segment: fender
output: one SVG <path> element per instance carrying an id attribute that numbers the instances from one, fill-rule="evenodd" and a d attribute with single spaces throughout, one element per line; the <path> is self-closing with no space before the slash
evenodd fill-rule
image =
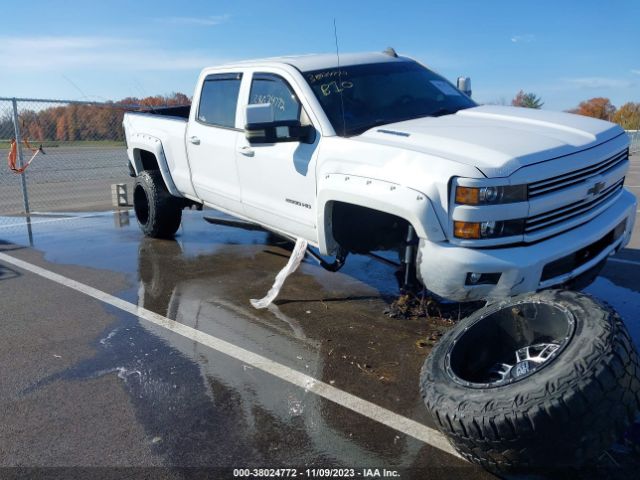
<path id="1" fill-rule="evenodd" d="M 128 155 L 131 162 L 137 175 L 143 170 L 142 161 L 140 157 L 140 151 L 147 151 L 154 154 L 161 174 L 168 191 L 174 196 L 179 197 L 183 196 L 176 187 L 171 176 L 166 156 L 160 139 L 147 134 L 133 133 L 127 138 L 128 150 Z"/>
<path id="2" fill-rule="evenodd" d="M 337 246 L 332 233 L 332 203 L 337 201 L 352 204 L 395 215 L 408 221 L 414 228 L 419 238 L 434 242 L 445 241 L 446 237 L 429 199 L 425 194 L 414 189 L 390 182 L 363 177 L 343 174 L 326 174 L 319 181 L 318 207 L 317 218 L 319 249 L 322 254 L 332 254 L 336 252 Z"/>

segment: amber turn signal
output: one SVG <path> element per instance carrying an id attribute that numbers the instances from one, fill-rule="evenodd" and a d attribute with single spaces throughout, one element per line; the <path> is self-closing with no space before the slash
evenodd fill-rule
<path id="1" fill-rule="evenodd" d="M 480 223 L 474 222 L 470 222 L 454 221 L 454 233 L 455 237 L 459 238 L 468 239 L 477 239 L 481 238 Z"/>
<path id="2" fill-rule="evenodd" d="M 479 204 L 479 188 L 469 187 L 464 187 L 458 186 L 456 189 L 455 199 L 456 203 L 460 204 L 471 205 L 475 205 Z"/>

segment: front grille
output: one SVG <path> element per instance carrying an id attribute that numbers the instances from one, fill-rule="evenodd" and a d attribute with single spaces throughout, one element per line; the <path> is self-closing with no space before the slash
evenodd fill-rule
<path id="1" fill-rule="evenodd" d="M 525 222 L 525 233 L 527 234 L 551 227 L 557 224 L 573 219 L 578 216 L 586 214 L 604 204 L 622 190 L 624 182 L 624 177 L 622 179 L 601 192 L 597 197 L 581 200 L 544 213 L 529 217 Z"/>
<path id="2" fill-rule="evenodd" d="M 542 195 L 554 192 L 583 182 L 591 177 L 602 174 L 616 167 L 627 160 L 629 155 L 629 150 L 627 149 L 612 156 L 594 165 L 589 166 L 548 179 L 530 183 L 528 186 L 528 195 L 530 199 Z"/>

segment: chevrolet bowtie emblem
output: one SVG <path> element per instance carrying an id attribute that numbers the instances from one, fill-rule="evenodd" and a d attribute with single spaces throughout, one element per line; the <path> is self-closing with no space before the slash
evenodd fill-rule
<path id="1" fill-rule="evenodd" d="M 599 182 L 595 184 L 586 192 L 589 194 L 596 195 L 603 191 L 605 187 L 605 182 Z"/>

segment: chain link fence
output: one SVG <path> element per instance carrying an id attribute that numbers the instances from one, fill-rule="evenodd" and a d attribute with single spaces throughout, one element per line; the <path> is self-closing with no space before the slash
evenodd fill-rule
<path id="1" fill-rule="evenodd" d="M 26 140 L 33 150 L 23 142 L 18 144 L 18 155 L 23 163 L 27 163 L 37 148 L 43 147 L 24 174 L 16 174 L 6 166 L 0 169 L 0 218 L 28 212 L 32 214 L 57 212 L 106 210 L 112 208 L 111 185 L 117 183 L 133 184 L 128 172 L 127 159 L 122 122 L 124 112 L 139 109 L 137 105 L 121 105 L 109 103 L 91 103 L 50 100 L 36 100 L 0 98 L 0 156 L 8 158 L 11 140 L 15 138 Z"/>
<path id="2" fill-rule="evenodd" d="M 627 130 L 627 134 L 629 135 L 630 141 L 630 152 L 632 155 L 635 154 L 640 154 L 640 130 Z"/>

